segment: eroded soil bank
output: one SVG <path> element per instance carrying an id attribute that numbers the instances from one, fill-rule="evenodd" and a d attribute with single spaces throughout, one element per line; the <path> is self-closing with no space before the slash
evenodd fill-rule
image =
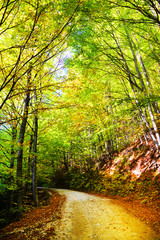
<path id="1" fill-rule="evenodd" d="M 63 208 L 63 216 L 61 220 L 61 224 L 56 227 L 55 236 L 53 239 L 60 240 L 77 240 L 81 239 L 86 240 L 90 239 L 103 240 L 126 240 L 130 239 L 135 240 L 158 240 L 160 239 L 150 227 L 145 223 L 141 221 L 137 218 L 127 213 L 124 208 L 116 204 L 113 204 L 111 200 L 105 198 L 94 196 L 79 192 L 67 190 L 58 190 L 59 193 L 65 195 L 67 199 Z"/>

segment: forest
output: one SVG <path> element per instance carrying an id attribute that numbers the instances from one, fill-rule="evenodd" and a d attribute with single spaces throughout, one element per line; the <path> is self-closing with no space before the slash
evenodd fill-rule
<path id="1" fill-rule="evenodd" d="M 0 5 L 0 196 L 1 208 L 0 224 L 7 224 L 14 216 L 20 216 L 24 210 L 24 198 L 27 193 L 32 193 L 33 204 L 39 206 L 38 192 L 37 187 L 58 187 L 93 192 L 123 195 L 131 194 L 137 190 L 144 202 L 153 201 L 159 198 L 160 190 L 160 85 L 160 55 L 159 46 L 160 4 L 159 0 L 63 0 L 1 0 Z"/>

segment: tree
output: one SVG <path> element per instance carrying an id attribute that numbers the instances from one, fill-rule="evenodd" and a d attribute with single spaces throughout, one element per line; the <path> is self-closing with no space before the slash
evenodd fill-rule
<path id="1" fill-rule="evenodd" d="M 27 75 L 30 71 L 30 68 L 34 68 L 45 63 L 52 58 L 56 56 L 63 46 L 64 42 L 68 36 L 72 28 L 71 22 L 74 22 L 75 16 L 79 6 L 79 2 L 75 3 L 70 11 L 65 11 L 63 7 L 66 7 L 64 3 L 60 4 L 59 1 L 53 5 L 52 1 L 50 2 L 46 1 L 40 2 L 36 0 L 32 2 L 21 1 L 17 6 L 16 1 L 12 3 L 11 1 L 4 2 L 1 9 L 1 17 L 3 24 L 2 26 L 3 28 L 1 35 L 2 40 L 6 37 L 5 35 L 7 30 L 7 36 L 6 47 L 2 43 L 1 58 L 2 67 L 1 69 L 1 73 L 3 77 L 0 89 L 2 93 L 2 97 L 0 105 L 0 110 L 8 99 L 14 96 L 13 92 L 17 85 L 26 73 Z M 7 62 L 8 57 L 11 59 L 9 65 Z M 65 21 L 61 21 L 60 19 L 65 19 L 63 18 L 67 17 Z M 53 10 L 53 6 L 55 10 L 54 15 L 52 14 Z M 21 22 L 21 18 L 24 18 L 23 22 Z M 25 29 L 22 28 L 25 23 Z M 8 13 L 6 17 L 3 16 L 7 13 Z M 70 5 L 70 1 L 66 3 Z M 65 16 L 69 13 L 69 17 Z M 45 22 L 45 25 L 42 24 Z"/>
<path id="2" fill-rule="evenodd" d="M 19 135 L 18 142 L 18 146 L 17 163 L 17 204 L 19 209 L 22 209 L 23 201 L 23 178 L 22 174 L 23 174 L 22 168 L 23 168 L 22 164 L 23 158 L 23 146 L 25 134 L 26 127 L 28 115 L 29 106 L 30 98 L 30 93 L 31 75 L 31 70 L 28 75 L 27 84 L 26 94 L 24 102 L 24 111 L 23 113 L 21 125 Z"/>
<path id="3" fill-rule="evenodd" d="M 40 1 L 3 1 L 0 8 L 1 30 L 0 34 L 1 40 L 0 46 L 1 62 L 1 96 L 0 101 L 2 130 L 6 127 L 10 133 L 9 142 L 5 151 L 2 141 L 0 142 L 3 167 L 7 165 L 13 174 L 10 175 L 13 183 L 15 178 L 13 167 L 16 161 L 15 155 L 18 148 L 17 165 L 17 180 L 18 206 L 21 210 L 23 199 L 23 192 L 29 190 L 31 181 L 35 206 L 38 205 L 37 184 L 51 184 L 56 174 L 70 174 L 79 171 L 81 178 L 84 172 L 110 165 L 115 154 L 136 138 L 142 139 L 144 135 L 147 145 L 150 135 L 158 151 L 160 146 L 159 125 L 159 82 L 158 78 L 159 72 L 159 1 L 116 1 L 112 0 L 78 1 L 71 0 L 54 2 L 46 0 Z"/>

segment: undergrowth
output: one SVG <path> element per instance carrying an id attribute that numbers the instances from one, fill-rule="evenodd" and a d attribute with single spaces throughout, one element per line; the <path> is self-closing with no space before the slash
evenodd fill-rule
<path id="1" fill-rule="evenodd" d="M 53 179 L 52 186 L 57 187 L 65 188 L 82 191 L 100 193 L 104 195 L 109 195 L 126 197 L 127 196 L 132 195 L 132 198 L 137 199 L 145 203 L 149 204 L 160 197 L 160 176 L 154 176 L 154 171 L 150 170 L 141 174 L 140 178 L 134 179 L 130 172 L 125 171 L 115 171 L 112 175 L 104 173 L 105 172 L 92 169 L 82 171 L 78 168 L 74 167 L 68 171 L 58 170 L 55 175 L 55 178 Z"/>
<path id="2" fill-rule="evenodd" d="M 10 209 L 9 204 L 9 198 L 7 192 L 4 192 L 6 193 L 0 195 L 0 228 L 1 228 L 12 222 L 18 221 L 22 217 L 19 213 L 20 209 L 18 209 L 16 203 L 14 202 L 12 207 Z M 29 210 L 34 208 L 33 200 L 32 199 L 33 197 L 31 192 L 29 192 L 25 194 L 23 204 L 23 213 L 28 212 Z M 38 193 L 39 198 L 39 202 L 40 206 L 44 206 L 48 204 L 49 202 L 49 197 L 50 199 L 49 193 L 45 190 L 39 190 Z"/>

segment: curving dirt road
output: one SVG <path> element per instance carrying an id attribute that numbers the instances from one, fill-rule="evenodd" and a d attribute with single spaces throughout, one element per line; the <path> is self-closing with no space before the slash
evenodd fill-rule
<path id="1" fill-rule="evenodd" d="M 63 216 L 61 222 L 61 224 L 57 226 L 56 231 L 56 237 L 53 239 L 60 240 L 87 240 L 91 239 L 100 240 L 160 240 L 160 238 L 145 224 L 138 219 L 129 214 L 120 206 L 111 203 L 109 199 L 99 197 L 91 196 L 91 195 L 79 192 L 67 190 L 60 190 L 55 189 L 61 194 L 65 194 L 67 198 L 63 211 Z"/>

